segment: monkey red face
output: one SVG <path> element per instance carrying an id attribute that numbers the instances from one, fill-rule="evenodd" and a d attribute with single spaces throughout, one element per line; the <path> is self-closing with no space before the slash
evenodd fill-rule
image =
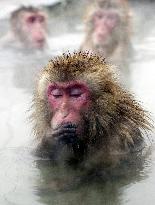
<path id="1" fill-rule="evenodd" d="M 23 24 L 22 22 L 23 28 L 23 32 L 25 33 L 25 37 L 27 41 L 32 47 L 39 48 L 43 48 L 45 44 L 46 38 L 46 17 L 44 13 L 39 12 L 35 13 L 31 12 L 24 12 L 22 17 L 23 19 Z"/>
<path id="2" fill-rule="evenodd" d="M 87 112 L 90 102 L 90 93 L 88 88 L 85 84 L 74 81 L 73 82 L 63 83 L 56 83 L 49 85 L 47 92 L 48 100 L 49 103 L 53 113 L 53 115 L 51 123 L 52 128 L 56 128 L 58 126 L 69 123 L 74 124 L 76 125 L 81 124 L 82 119 L 81 118 L 83 112 Z"/>
<path id="3" fill-rule="evenodd" d="M 94 13 L 93 18 L 94 31 L 93 34 L 94 43 L 99 44 L 100 44 L 104 43 L 107 39 L 112 33 L 115 27 L 118 25 L 119 21 L 119 16 L 117 12 L 113 10 L 98 10 L 98 11 Z"/>

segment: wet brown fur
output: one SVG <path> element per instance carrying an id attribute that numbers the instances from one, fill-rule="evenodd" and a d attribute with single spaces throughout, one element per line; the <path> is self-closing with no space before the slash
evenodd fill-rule
<path id="1" fill-rule="evenodd" d="M 87 120 L 87 131 L 86 135 L 82 137 L 87 139 L 87 147 L 88 145 L 87 155 L 84 160 L 84 165 L 86 166 L 111 165 L 117 164 L 122 159 L 128 155 L 143 143 L 143 132 L 147 131 L 150 127 L 149 119 L 146 112 L 142 108 L 139 103 L 134 100 L 134 97 L 121 87 L 118 83 L 112 71 L 111 66 L 106 63 L 104 59 L 96 55 L 82 52 L 71 54 L 64 54 L 51 60 L 48 64 L 42 71 L 35 92 L 33 104 L 33 113 L 32 117 L 34 125 L 34 131 L 38 141 L 41 143 L 47 132 L 50 128 L 50 122 L 52 117 L 47 100 L 46 92 L 48 84 L 52 82 L 62 82 L 75 80 L 79 80 L 86 83 L 90 89 L 92 102 L 89 112 L 85 114 L 84 118 Z"/>

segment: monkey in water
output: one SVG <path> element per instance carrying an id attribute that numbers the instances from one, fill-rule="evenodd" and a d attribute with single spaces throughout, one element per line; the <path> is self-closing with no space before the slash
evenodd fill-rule
<path id="1" fill-rule="evenodd" d="M 119 85 L 110 65 L 101 57 L 87 52 L 76 52 L 72 54 L 64 54 L 49 61 L 48 65 L 42 70 L 35 92 L 33 102 L 33 109 L 32 118 L 34 126 L 34 132 L 38 142 L 37 153 L 41 156 L 49 158 L 58 164 L 64 163 L 68 166 L 75 165 L 87 169 L 91 169 L 99 167 L 115 166 L 127 158 L 135 152 L 140 152 L 144 146 L 144 139 L 143 132 L 149 130 L 151 126 L 147 113 L 135 99 L 132 95 Z"/>

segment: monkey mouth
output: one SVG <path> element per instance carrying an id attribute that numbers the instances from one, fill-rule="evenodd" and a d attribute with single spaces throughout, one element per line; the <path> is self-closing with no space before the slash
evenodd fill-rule
<path id="1" fill-rule="evenodd" d="M 64 123 L 60 125 L 60 129 L 63 130 L 63 131 L 59 137 L 59 142 L 63 144 L 76 144 L 78 140 L 77 134 L 76 131 L 77 125 L 70 122 L 66 122 L 68 123 Z"/>
<path id="2" fill-rule="evenodd" d="M 77 128 L 77 125 L 72 123 L 73 122 L 67 122 L 60 125 L 63 126 L 65 128 Z"/>
<path id="3" fill-rule="evenodd" d="M 62 123 L 61 123 L 54 127 L 52 128 L 57 129 L 65 128 L 68 129 L 66 128 L 71 129 L 72 128 L 77 129 L 78 126 L 76 126 L 78 125 L 71 122 L 64 122 Z"/>
<path id="4" fill-rule="evenodd" d="M 45 40 L 43 39 L 39 39 L 41 40 L 37 40 L 35 43 L 35 46 L 38 48 L 43 48 L 45 43 Z"/>

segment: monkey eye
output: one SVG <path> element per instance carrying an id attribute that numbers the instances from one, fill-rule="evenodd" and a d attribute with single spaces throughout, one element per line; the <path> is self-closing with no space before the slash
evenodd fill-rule
<path id="1" fill-rule="evenodd" d="M 34 23 L 35 22 L 37 17 L 33 16 L 30 16 L 27 20 L 28 23 Z"/>
<path id="2" fill-rule="evenodd" d="M 98 19 L 101 19 L 105 16 L 103 14 L 99 13 L 97 16 Z"/>
<path id="3" fill-rule="evenodd" d="M 44 16 L 40 16 L 42 15 L 38 16 L 38 18 L 39 22 L 43 23 L 45 20 Z"/>
<path id="4" fill-rule="evenodd" d="M 81 88 L 71 88 L 70 91 L 70 96 L 72 97 L 76 97 L 76 98 L 80 97 L 83 93 Z"/>
<path id="5" fill-rule="evenodd" d="M 94 14 L 94 18 L 97 19 L 102 19 L 104 16 L 105 15 L 101 12 L 97 12 Z"/>
<path id="6" fill-rule="evenodd" d="M 52 92 L 50 94 L 55 98 L 59 98 L 63 96 L 63 93 L 61 89 L 56 88 L 50 91 Z"/>

